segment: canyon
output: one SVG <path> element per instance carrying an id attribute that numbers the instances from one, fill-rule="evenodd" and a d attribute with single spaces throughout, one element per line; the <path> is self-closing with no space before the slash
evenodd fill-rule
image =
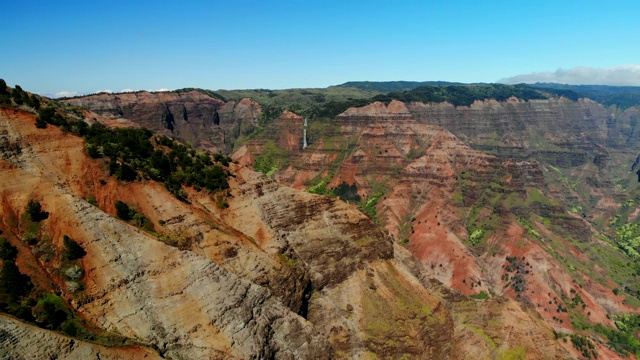
<path id="1" fill-rule="evenodd" d="M 392 100 L 350 107 L 333 117 L 306 118 L 289 109 L 269 120 L 263 115 L 268 107 L 248 98 L 227 100 L 196 90 L 160 93 L 99 94 L 58 101 L 58 111 L 66 117 L 116 128 L 147 128 L 160 136 L 169 136 L 203 151 L 226 153 L 235 161 L 227 165 L 229 189 L 212 193 L 184 185 L 187 201 L 176 198 L 163 184 L 141 177 L 131 183 L 111 177 L 105 160 L 88 156 L 84 139 L 56 127 L 36 128 L 36 116 L 29 108 L 7 107 L 0 110 L 1 233 L 19 251 L 16 263 L 40 291 L 55 293 L 93 329 L 122 336 L 121 344 L 105 346 L 37 327 L 6 315 L 0 316 L 0 349 L 17 357 L 43 356 L 25 338 L 35 336 L 72 359 L 96 353 L 105 358 L 380 358 L 418 357 L 439 359 L 490 358 L 545 359 L 583 358 L 578 339 L 585 339 L 602 359 L 634 357 L 612 347 L 596 325 L 616 329 L 618 316 L 638 313 L 636 260 L 616 237 L 621 226 L 637 222 L 635 177 L 627 171 L 637 155 L 637 108 L 615 113 L 593 100 L 552 97 L 541 99 L 478 100 L 468 106 Z M 76 240 L 87 253 L 79 262 L 83 270 L 82 290 L 73 290 L 63 274 L 67 269 L 62 257 L 65 235 Z M 50 215 L 37 228 L 35 241 L 29 242 L 23 212 L 30 199 L 36 199 Z M 153 225 L 149 230 L 117 218 L 117 201 L 125 201 Z M 40 254 L 46 244 L 52 251 L 51 259 Z"/>

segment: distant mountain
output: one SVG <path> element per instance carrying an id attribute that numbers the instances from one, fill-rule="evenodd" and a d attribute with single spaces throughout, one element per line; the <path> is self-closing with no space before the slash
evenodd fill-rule
<path id="1" fill-rule="evenodd" d="M 601 103 L 606 106 L 610 106 L 614 105 L 620 108 L 626 109 L 633 106 L 640 104 L 640 87 L 634 86 L 618 86 L 596 85 L 572 85 L 553 83 L 537 83 L 533 84 L 526 84 L 525 86 L 541 89 L 548 90 L 560 95 L 564 95 L 572 99 L 576 93 L 579 97 L 586 97 Z"/>
<path id="2" fill-rule="evenodd" d="M 573 85 L 553 83 L 537 83 L 533 84 L 519 84 L 518 87 L 528 87 L 537 89 L 553 95 L 562 96 L 575 101 L 581 98 L 589 98 L 606 106 L 615 106 L 624 110 L 636 105 L 640 104 L 640 87 L 632 86 L 583 85 Z M 456 82 L 436 81 L 384 81 L 380 82 L 370 81 L 350 81 L 333 87 L 348 88 L 354 88 L 362 90 L 373 91 L 384 93 L 396 93 L 409 92 L 416 89 L 424 87 L 442 87 L 446 89 L 450 86 L 462 86 L 466 88 L 472 88 L 480 86 L 494 86 L 498 84 L 482 84 L 480 83 L 468 84 Z M 395 99 L 402 100 L 398 93 L 391 96 Z M 427 90 L 431 94 L 435 90 Z M 515 94 L 515 97 L 523 98 Z"/>
<path id="3" fill-rule="evenodd" d="M 409 90 L 424 86 L 434 86 L 457 85 L 462 85 L 462 83 L 441 81 L 425 81 L 421 82 L 415 81 L 384 81 L 380 82 L 370 81 L 351 81 L 335 86 L 336 87 L 350 87 L 365 90 L 384 92 L 406 91 Z"/>
<path id="4" fill-rule="evenodd" d="M 524 100 L 543 99 L 550 97 L 539 90 L 519 85 L 487 84 L 464 84 L 456 85 L 450 84 L 448 85 L 442 85 L 422 86 L 411 90 L 400 92 L 391 92 L 385 95 L 377 95 L 371 100 L 378 101 L 389 102 L 392 100 L 397 100 L 405 102 L 414 102 L 437 103 L 448 102 L 456 106 L 468 106 L 479 100 L 493 99 L 499 101 L 505 101 L 512 97 Z"/>

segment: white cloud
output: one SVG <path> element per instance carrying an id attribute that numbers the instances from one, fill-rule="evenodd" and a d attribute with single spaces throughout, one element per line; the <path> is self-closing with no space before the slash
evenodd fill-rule
<path id="1" fill-rule="evenodd" d="M 606 68 L 576 67 L 569 69 L 564 69 L 560 68 L 553 72 L 534 72 L 501 79 L 497 82 L 510 84 L 523 83 L 550 82 L 565 84 L 578 85 L 582 84 L 597 85 L 636 86 L 640 86 L 640 65 L 634 64 L 623 65 Z"/>
<path id="2" fill-rule="evenodd" d="M 76 91 L 59 91 L 50 95 L 54 98 L 67 97 L 72 97 L 77 95 L 81 95 Z"/>
<path id="3" fill-rule="evenodd" d="M 86 93 L 75 91 L 70 91 L 65 90 L 52 93 L 47 93 L 41 94 L 50 98 L 71 97 L 84 95 L 88 94 Z M 105 90 L 100 90 L 93 92 L 94 94 L 101 93 L 107 93 L 111 94 L 115 92 L 110 89 L 103 89 Z M 167 88 L 162 88 L 155 90 L 147 90 L 150 92 L 166 92 L 171 90 Z M 126 93 L 135 92 L 138 90 L 127 88 L 122 90 L 118 93 Z"/>

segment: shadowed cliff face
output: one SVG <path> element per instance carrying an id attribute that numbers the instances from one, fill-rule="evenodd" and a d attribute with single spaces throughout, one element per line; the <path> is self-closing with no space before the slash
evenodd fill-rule
<path id="1" fill-rule="evenodd" d="M 233 147 L 235 140 L 249 134 L 255 130 L 261 110 L 260 105 L 248 99 L 228 102 L 216 99 L 197 91 L 192 91 L 181 93 L 166 92 L 154 93 L 144 91 L 132 93 L 110 94 L 105 93 L 63 100 L 65 103 L 86 108 L 97 114 L 113 120 L 129 121 L 138 126 L 150 129 L 157 133 L 174 137 L 186 143 L 191 143 L 197 147 L 217 152 L 229 152 Z"/>
<path id="2" fill-rule="evenodd" d="M 232 165 L 229 194 L 207 194 L 188 189 L 190 204 L 176 200 L 161 185 L 150 181 L 123 183 L 111 178 L 103 162 L 86 157 L 83 140 L 53 127 L 36 129 L 33 115 L 11 110 L 0 111 L 1 183 L 0 229 L 20 248 L 18 266 L 46 291 L 58 291 L 76 312 L 100 329 L 112 331 L 158 350 L 160 356 L 172 358 L 331 358 L 425 356 L 451 358 L 451 351 L 464 345 L 454 343 L 455 327 L 444 288 L 430 285 L 425 271 L 414 264 L 404 249 L 395 249 L 391 238 L 363 214 L 342 201 L 303 192 L 283 186 L 240 165 Z M 76 240 L 87 253 L 81 260 L 84 289 L 75 293 L 59 274 L 61 263 L 57 256 L 49 260 L 37 254 L 38 245 L 25 242 L 25 233 L 19 218 L 29 199 L 38 199 L 50 216 L 40 226 L 36 239 L 50 241 L 54 254 L 62 251 L 64 234 Z M 114 218 L 116 200 L 124 200 L 153 222 L 156 232 L 147 232 Z M 23 334 L 39 334 L 53 345 L 66 343 L 66 338 L 16 322 L 9 324 Z M 143 353 L 142 349 L 96 348 L 91 350 L 108 358 Z M 15 354 L 36 355 L 28 346 L 12 343 L 2 346 Z M 540 335 L 554 343 L 549 328 L 541 323 L 546 332 Z M 218 196 L 223 196 L 229 207 L 218 207 Z M 97 207 L 85 201 L 92 194 Z M 550 353 L 559 354 L 565 350 L 550 348 Z"/>

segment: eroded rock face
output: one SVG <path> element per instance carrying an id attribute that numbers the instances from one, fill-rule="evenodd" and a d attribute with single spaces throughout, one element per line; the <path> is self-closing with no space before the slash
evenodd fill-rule
<path id="1" fill-rule="evenodd" d="M 200 148 L 221 152 L 228 152 L 233 146 L 234 141 L 241 136 L 246 136 L 254 130 L 261 110 L 260 105 L 249 99 L 243 99 L 238 102 L 225 102 L 194 90 L 182 93 L 168 92 L 151 93 L 144 91 L 132 93 L 110 94 L 104 93 L 62 100 L 66 103 L 87 108 L 93 112 L 111 119 L 120 119 L 127 120 L 138 126 L 150 129 L 159 134 L 171 136 Z"/>
<path id="2" fill-rule="evenodd" d="M 24 140 L 25 148 L 17 162 L 9 159 L 16 167 L 3 173 L 0 186 L 3 190 L 3 199 L 16 209 L 24 208 L 26 197 L 41 198 L 43 206 L 49 210 L 48 231 L 59 245 L 62 233 L 77 239 L 88 255 L 81 261 L 86 273 L 83 301 L 73 303 L 85 317 L 105 329 L 115 331 L 146 344 L 154 345 L 163 356 L 181 356 L 189 358 L 266 358 L 270 357 L 295 358 L 312 358 L 331 352 L 328 343 L 314 330 L 312 325 L 283 305 L 268 289 L 254 284 L 224 269 L 206 257 L 167 245 L 145 233 L 121 222 L 74 194 L 69 184 L 50 182 L 60 170 L 55 162 L 43 163 L 39 153 L 43 144 L 29 145 L 38 138 L 46 141 L 45 147 L 59 147 L 72 146 L 70 155 L 79 156 L 70 162 L 88 161 L 80 147 L 80 154 L 73 154 L 74 146 L 82 143 L 81 139 L 62 135 L 56 128 L 35 132 L 26 127 L 34 125 L 14 122 L 28 119 L 14 118 L 4 124 L 8 131 Z M 3 217 L 11 216 L 3 211 Z"/>
<path id="3" fill-rule="evenodd" d="M 610 116 L 605 108 L 596 102 L 586 99 L 575 102 L 565 99 L 495 102 L 477 102 L 468 107 L 455 107 L 451 105 L 414 103 L 407 105 L 413 116 L 419 122 L 443 126 L 467 143 L 484 151 L 496 150 L 498 155 L 504 160 L 510 159 L 523 160 L 529 159 L 537 153 L 551 161 L 558 161 L 552 165 L 565 166 L 572 162 L 583 162 L 588 160 L 580 155 L 586 150 L 584 143 L 590 141 L 602 142 L 607 135 L 607 123 Z M 562 148 L 565 155 L 569 154 L 573 159 L 566 163 L 564 157 L 555 158 L 548 151 L 536 147 L 535 138 L 532 134 L 536 134 L 548 142 Z"/>
<path id="4" fill-rule="evenodd" d="M 5 315 L 0 315 L 0 357 L 4 359 L 26 360 L 33 359 L 50 359 L 54 358 L 67 359 L 119 359 L 123 360 L 130 359 L 162 359 L 156 352 L 136 346 L 118 347 L 108 347 L 84 341 L 77 340 L 18 321 Z"/>
<path id="5" fill-rule="evenodd" d="M 534 321 L 546 343 L 545 348 L 559 358 L 569 357 L 548 334 L 574 331 L 566 314 L 558 314 L 555 308 L 568 306 L 561 298 L 570 299 L 579 294 L 585 301 L 585 312 L 591 321 L 613 326 L 606 315 L 634 311 L 611 292 L 607 293 L 604 271 L 596 266 L 596 270 L 579 276 L 589 286 L 577 287 L 567 266 L 549 254 L 551 245 L 573 264 L 591 262 L 567 237 L 573 236 L 583 243 L 616 251 L 593 236 L 597 231 L 581 216 L 569 214 L 563 203 L 551 199 L 583 201 L 574 190 L 560 188 L 561 179 L 549 177 L 549 173 L 562 175 L 565 171 L 592 176 L 591 185 L 601 182 L 592 196 L 606 198 L 606 180 L 619 157 L 605 147 L 612 120 L 599 104 L 585 100 L 575 103 L 561 99 L 527 102 L 512 99 L 503 103 L 492 101 L 477 102 L 469 107 L 455 107 L 449 104 L 374 104 L 348 110 L 316 131 L 308 148 L 298 153 L 287 152 L 290 167 L 273 175 L 277 180 L 303 189 L 321 180 L 334 188 L 344 182 L 357 185 L 358 192 L 365 200 L 377 197 L 376 214 L 392 238 L 412 251 L 425 275 L 468 295 L 491 293 L 509 303 L 508 307 L 496 306 L 494 311 L 509 313 L 505 316 Z M 338 349 L 355 337 L 336 317 L 337 328 L 329 328 Z M 235 153 L 240 161 L 262 150 L 258 137 L 247 144 L 243 152 Z M 484 231 L 490 234 L 480 243 L 471 241 L 473 231 L 478 239 Z M 516 343 L 499 350 L 507 353 L 518 351 Z M 360 281 L 355 272 L 349 280 L 356 289 Z M 531 223 L 517 219 L 527 219 L 531 213 L 538 214 Z M 509 332 L 496 332 L 495 337 L 511 336 Z M 348 304 L 343 302 L 334 312 L 349 314 L 340 310 Z M 456 323 L 456 333 L 467 331 Z M 461 357 L 471 357 L 471 353 L 460 352 Z M 514 270 L 521 266 L 522 276 Z"/>
<path id="6" fill-rule="evenodd" d="M 637 110 L 631 109 L 615 118 L 600 105 L 587 99 L 574 102 L 564 99 L 522 101 L 512 98 L 505 102 L 479 101 L 465 108 L 449 104 L 379 103 L 347 110 L 329 123 L 309 124 L 309 147 L 302 152 L 302 118 L 286 112 L 232 156 L 242 164 L 251 164 L 271 141 L 284 153 L 289 166 L 276 173 L 274 179 L 301 189 L 320 178 L 334 188 L 344 182 L 357 185 L 359 195 L 367 199 L 381 194 L 374 208 L 387 234 L 375 233 L 372 223 L 341 202 L 282 188 L 272 181 L 237 167 L 229 209 L 216 209 L 214 200 L 200 197 L 197 202 L 217 217 L 214 229 L 208 229 L 194 212 L 183 218 L 174 212 L 167 230 L 187 234 L 192 240 L 185 248 L 219 264 L 224 269 L 268 290 L 291 311 L 305 315 L 325 337 L 338 357 L 357 357 L 372 352 L 381 356 L 428 354 L 455 354 L 454 358 L 473 358 L 475 345 L 483 355 L 517 355 L 522 348 L 508 339 L 525 336 L 525 328 L 496 326 L 485 318 L 499 318 L 501 324 L 532 322 L 530 338 L 523 346 L 536 357 L 565 358 L 571 349 L 558 347 L 551 330 L 573 332 L 567 315 L 554 313 L 553 305 L 567 307 L 564 299 L 580 293 L 592 321 L 612 325 L 606 314 L 632 311 L 619 296 L 614 296 L 600 276 L 607 276 L 599 266 L 588 276 L 581 272 L 582 287 L 576 286 L 565 265 L 549 253 L 548 246 L 563 251 L 562 256 L 577 264 L 590 261 L 564 235 L 575 234 L 582 243 L 605 248 L 611 245 L 596 241 L 589 221 L 566 211 L 566 205 L 585 204 L 584 216 L 604 214 L 620 202 L 610 181 L 631 152 L 624 145 L 633 143 Z M 256 109 L 246 100 L 243 108 L 229 102 L 217 108 L 219 121 L 232 112 L 240 118 L 255 118 Z M 252 130 L 252 122 L 236 122 L 224 132 L 225 140 L 240 138 Z M 491 235 L 479 244 L 471 242 L 473 220 L 484 225 Z M 412 251 L 420 266 L 407 266 L 407 258 L 398 263 L 399 242 Z M 464 296 L 483 292 L 496 294 L 492 301 L 466 304 Z M 384 314 L 397 323 L 407 323 L 407 332 L 399 333 L 388 323 L 375 320 Z M 159 113 L 163 123 L 178 122 L 175 110 Z M 519 275 L 524 286 L 515 288 L 508 279 Z M 518 217 L 526 218 L 530 212 L 540 215 L 529 222 L 518 222 Z M 524 274 L 511 272 L 512 256 Z M 487 329 L 494 346 L 475 329 Z M 418 328 L 418 322 L 426 323 L 437 332 Z M 577 181 L 571 186 L 565 185 L 568 173 Z M 14 147 L 6 146 L 9 156 L 19 156 Z M 441 295 L 450 286 L 461 293 Z M 420 312 L 415 303 L 430 309 L 449 309 Z M 149 204 L 146 210 L 152 213 L 161 203 Z M 391 249 L 389 238 L 396 240 L 396 250 Z M 539 197 L 559 199 L 549 204 Z M 419 291 L 408 293 L 405 289 L 418 286 Z M 167 219 L 169 211 L 154 218 Z M 444 286 L 431 286 L 430 278 Z M 452 339 L 463 345 L 451 347 Z M 617 355 L 601 350 L 613 359 Z"/>
<path id="7" fill-rule="evenodd" d="M 486 301 L 470 301 L 456 304 L 453 310 L 456 314 L 456 340 L 452 355 L 456 359 L 466 359 L 489 358 L 493 356 L 503 357 L 508 355 L 539 359 L 576 359 L 575 355 L 569 354 L 558 341 L 553 340 L 555 336 L 552 329 L 540 319 L 532 309 L 523 308 L 513 300 L 505 298 L 497 298 Z"/>
<path id="8" fill-rule="evenodd" d="M 260 174 L 251 171 L 246 168 L 238 168 L 236 179 L 238 186 L 230 203 L 230 211 L 223 215 L 226 221 L 237 225 L 238 229 L 255 238 L 262 238 L 264 243 L 277 244 L 278 250 L 282 252 L 289 248 L 293 250 L 298 258 L 310 267 L 312 275 L 312 285 L 315 290 L 343 282 L 347 278 L 360 266 L 367 262 L 393 258 L 392 240 L 376 227 L 366 216 L 344 203 L 325 197 L 302 192 L 282 186 Z M 241 222 L 242 218 L 252 218 L 254 223 L 245 225 Z"/>
<path id="9" fill-rule="evenodd" d="M 451 316 L 444 303 L 430 292 L 415 278 L 394 261 L 378 262 L 370 264 L 352 274 L 350 278 L 337 286 L 324 289 L 314 296 L 310 304 L 309 319 L 327 333 L 338 356 L 345 358 L 361 358 L 373 353 L 381 357 L 413 357 L 443 359 L 451 359 L 449 352 L 453 335 L 453 322 Z"/>
<path id="10" fill-rule="evenodd" d="M 35 129 L 33 115 L 3 110 L 0 114 L 0 143 L 21 150 L 2 152 L 0 185 L 2 229 L 20 236 L 15 220 L 30 198 L 38 199 L 50 214 L 41 231 L 52 238 L 53 247 L 61 249 L 63 234 L 74 238 L 88 253 L 80 262 L 85 271 L 83 296 L 75 297 L 56 274 L 55 263 L 33 262 L 83 317 L 103 329 L 114 331 L 155 348 L 163 357 L 204 358 L 350 358 L 357 356 L 393 357 L 426 354 L 444 358 L 453 336 L 453 324 L 446 306 L 424 286 L 422 280 L 397 261 L 391 239 L 366 216 L 341 201 L 282 187 L 272 180 L 238 165 L 233 165 L 228 208 L 219 208 L 215 196 L 190 191 L 191 204 L 183 203 L 172 197 L 161 185 L 150 182 L 121 183 L 109 177 L 99 161 L 86 157 L 82 139 L 63 133 L 58 128 Z M 143 231 L 114 218 L 114 202 L 123 198 L 155 223 L 164 238 Z M 104 357 L 127 358 L 117 348 Z M 96 196 L 97 208 L 85 201 L 89 194 Z M 393 316 L 380 323 L 384 315 Z"/>

